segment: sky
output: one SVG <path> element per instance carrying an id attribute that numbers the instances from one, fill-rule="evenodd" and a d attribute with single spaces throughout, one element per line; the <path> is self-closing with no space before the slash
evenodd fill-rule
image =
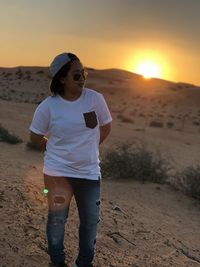
<path id="1" fill-rule="evenodd" d="M 186 82 L 200 85 L 200 0 L 16 0 L 0 0 L 0 67 L 27 66 L 49 66 L 54 57 L 63 52 L 71 52 L 76 54 L 85 66 L 98 69 L 117 68 L 137 72 L 140 64 L 149 63 L 159 69 L 159 78 L 179 82 Z"/>

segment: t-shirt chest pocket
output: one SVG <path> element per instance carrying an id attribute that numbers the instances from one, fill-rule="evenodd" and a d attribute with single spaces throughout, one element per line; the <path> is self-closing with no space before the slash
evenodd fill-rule
<path id="1" fill-rule="evenodd" d="M 92 112 L 83 113 L 84 118 L 85 122 L 85 124 L 87 127 L 92 129 L 96 127 L 98 123 L 97 121 L 97 117 L 95 111 L 90 111 Z"/>

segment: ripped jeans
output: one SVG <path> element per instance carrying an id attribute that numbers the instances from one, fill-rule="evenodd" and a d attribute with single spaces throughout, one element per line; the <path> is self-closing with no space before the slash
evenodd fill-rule
<path id="1" fill-rule="evenodd" d="M 97 229 L 97 225 L 99 221 L 100 201 L 100 180 L 90 180 L 77 178 L 59 177 L 44 175 L 44 182 L 45 186 L 48 190 L 47 199 L 48 197 L 48 218 L 46 227 L 46 231 L 48 243 L 48 253 L 53 263 L 58 264 L 65 261 L 66 257 L 64 250 L 64 243 L 65 225 L 68 216 L 70 203 L 73 195 L 74 195 L 78 210 L 80 222 L 79 229 L 79 251 L 77 261 L 79 267 L 92 266 L 92 262 L 94 257 L 94 252 L 96 240 Z"/>

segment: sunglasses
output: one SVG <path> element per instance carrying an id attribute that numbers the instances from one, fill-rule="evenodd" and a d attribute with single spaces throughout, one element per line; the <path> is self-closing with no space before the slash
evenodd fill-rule
<path id="1" fill-rule="evenodd" d="M 79 81 L 82 77 L 85 81 L 88 75 L 88 72 L 84 71 L 86 70 L 83 70 L 79 73 L 77 73 L 73 75 L 73 80 L 75 81 Z"/>

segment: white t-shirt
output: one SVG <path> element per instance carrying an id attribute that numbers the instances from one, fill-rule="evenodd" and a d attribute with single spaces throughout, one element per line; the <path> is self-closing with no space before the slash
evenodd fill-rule
<path id="1" fill-rule="evenodd" d="M 48 175 L 89 179 L 94 180 L 98 180 L 101 175 L 99 164 L 99 147 L 100 135 L 99 126 L 107 124 L 111 122 L 112 118 L 104 98 L 103 95 L 91 89 L 83 88 L 81 96 L 76 101 L 70 101 L 66 100 L 59 95 L 47 97 L 44 101 L 39 104 L 35 111 L 31 125 L 29 129 L 36 134 L 48 136 L 48 140 L 45 153 L 44 154 L 44 165 L 43 172 Z"/>

